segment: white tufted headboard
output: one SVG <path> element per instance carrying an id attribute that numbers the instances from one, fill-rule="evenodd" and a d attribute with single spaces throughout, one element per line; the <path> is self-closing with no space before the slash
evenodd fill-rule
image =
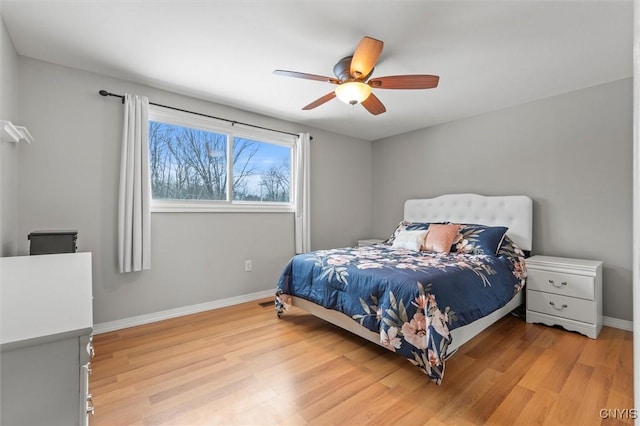
<path id="1" fill-rule="evenodd" d="M 527 196 L 484 196 L 476 194 L 448 194 L 429 199 L 413 199 L 405 201 L 404 214 L 404 220 L 415 222 L 440 222 L 447 221 L 460 223 L 479 224 L 491 226 L 505 226 L 509 228 L 507 235 L 523 250 L 532 251 L 532 219 L 533 215 L 532 200 Z"/>

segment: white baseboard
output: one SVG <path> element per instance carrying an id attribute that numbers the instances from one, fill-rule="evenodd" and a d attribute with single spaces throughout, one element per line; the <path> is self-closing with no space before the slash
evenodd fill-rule
<path id="1" fill-rule="evenodd" d="M 153 313 L 103 323 L 95 324 L 93 328 L 93 334 L 99 334 L 109 332 L 159 321 L 205 311 L 234 305 L 253 301 L 275 296 L 275 290 L 266 290 L 264 291 L 218 300 Z"/>
<path id="2" fill-rule="evenodd" d="M 603 325 L 628 331 L 633 331 L 633 322 L 625 320 L 604 316 L 603 319 Z"/>

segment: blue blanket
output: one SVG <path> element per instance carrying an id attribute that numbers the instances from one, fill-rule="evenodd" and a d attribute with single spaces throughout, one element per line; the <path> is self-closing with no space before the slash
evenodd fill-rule
<path id="1" fill-rule="evenodd" d="M 380 334 L 380 341 L 383 346 L 403 356 L 420 368 L 436 383 L 440 384 L 443 377 L 447 348 L 451 341 L 450 330 L 463 326 L 485 316 L 502 307 L 523 288 L 526 276 L 523 252 L 507 238 L 496 256 L 490 255 L 448 254 L 400 249 L 384 244 L 355 248 L 346 248 L 317 251 L 294 256 L 285 268 L 277 284 L 276 309 L 279 317 L 288 309 L 285 294 L 300 297 L 329 309 L 340 311 L 370 330 Z"/>

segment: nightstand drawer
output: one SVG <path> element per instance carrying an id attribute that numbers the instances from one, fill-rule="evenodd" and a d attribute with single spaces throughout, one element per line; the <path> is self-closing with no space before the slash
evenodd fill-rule
<path id="1" fill-rule="evenodd" d="M 527 288 L 533 290 L 579 298 L 583 299 L 594 300 L 594 278 L 589 276 L 562 273 L 558 272 L 542 271 L 533 269 L 529 269 L 527 275 Z"/>
<path id="2" fill-rule="evenodd" d="M 596 311 L 594 301 L 580 299 L 542 292 L 536 291 L 529 289 L 527 293 L 527 310 L 544 313 L 560 317 L 588 323 L 596 323 Z"/>

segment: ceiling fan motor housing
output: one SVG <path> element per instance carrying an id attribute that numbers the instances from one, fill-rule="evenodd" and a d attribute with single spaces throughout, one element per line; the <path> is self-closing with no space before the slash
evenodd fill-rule
<path id="1" fill-rule="evenodd" d="M 350 73 L 350 67 L 352 56 L 348 56 L 339 60 L 335 65 L 333 69 L 334 75 L 341 81 L 346 81 L 351 78 Z"/>
<path id="2" fill-rule="evenodd" d="M 351 81 L 366 81 L 370 76 L 373 72 L 373 67 L 371 70 L 366 76 L 351 76 L 350 71 L 351 63 L 353 56 L 348 56 L 339 60 L 335 65 L 333 69 L 334 74 L 338 80 L 342 82 Z"/>

